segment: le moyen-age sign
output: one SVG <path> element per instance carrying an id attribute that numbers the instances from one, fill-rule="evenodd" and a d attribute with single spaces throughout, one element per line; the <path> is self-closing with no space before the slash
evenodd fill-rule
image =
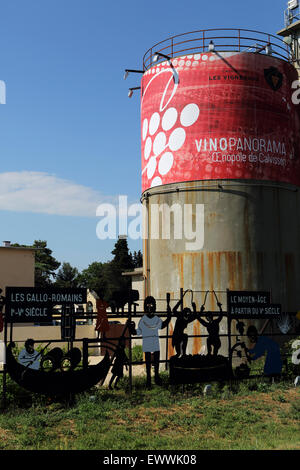
<path id="1" fill-rule="evenodd" d="M 270 292 L 264 291 L 233 291 L 227 290 L 227 304 L 228 314 L 234 317 L 241 318 L 251 318 L 276 317 L 281 314 L 281 304 L 271 304 L 271 296 Z"/>

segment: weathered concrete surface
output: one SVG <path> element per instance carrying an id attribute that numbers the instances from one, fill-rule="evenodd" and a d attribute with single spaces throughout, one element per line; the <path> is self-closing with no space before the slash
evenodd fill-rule
<path id="1" fill-rule="evenodd" d="M 281 183 L 268 182 L 219 180 L 167 185 L 151 189 L 144 193 L 143 203 L 148 210 L 148 238 L 144 245 L 144 273 L 146 280 L 145 292 L 159 299 L 164 299 L 167 291 L 175 298 L 179 297 L 180 288 L 198 291 L 214 290 L 221 291 L 219 298 L 226 310 L 226 289 L 245 290 L 271 290 L 273 303 L 282 303 L 283 311 L 297 311 L 300 307 L 300 209 L 299 191 L 297 187 Z M 166 204 L 170 207 L 175 203 L 180 205 L 183 212 L 185 204 L 204 204 L 204 247 L 196 251 L 186 251 L 187 238 L 174 239 L 174 221 L 171 215 L 171 240 L 151 239 L 151 207 L 155 204 Z M 203 345 L 199 339 L 195 343 L 189 342 L 189 353 L 197 353 Z M 206 305 L 207 309 L 217 310 L 215 297 L 209 293 Z M 199 309 L 204 299 L 204 292 L 193 295 Z M 189 334 L 197 334 L 200 326 L 193 323 L 189 329 Z M 166 224 L 169 216 L 166 208 L 162 208 L 162 219 Z M 186 295 L 186 304 L 190 305 L 191 297 Z M 222 328 L 225 332 L 227 323 L 222 321 Z"/>

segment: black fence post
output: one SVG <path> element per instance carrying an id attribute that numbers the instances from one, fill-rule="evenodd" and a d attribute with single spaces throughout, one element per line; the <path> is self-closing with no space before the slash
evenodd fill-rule
<path id="1" fill-rule="evenodd" d="M 88 367 L 88 340 L 87 338 L 83 338 L 83 369 L 85 369 L 85 371 Z"/>
<path id="2" fill-rule="evenodd" d="M 129 334 L 129 393 L 132 394 L 132 344 L 131 329 L 129 326 L 128 330 Z M 132 319 L 131 310 L 131 304 L 128 305 L 129 310 L 128 315 L 128 320 L 130 326 L 131 324 Z"/>
<path id="3" fill-rule="evenodd" d="M 2 401 L 3 409 L 7 408 L 6 407 L 7 389 L 7 371 L 6 360 L 7 340 L 7 317 L 5 313 L 4 330 L 4 337 L 5 357 L 5 361 L 3 367 L 3 384 L 2 397 Z"/>

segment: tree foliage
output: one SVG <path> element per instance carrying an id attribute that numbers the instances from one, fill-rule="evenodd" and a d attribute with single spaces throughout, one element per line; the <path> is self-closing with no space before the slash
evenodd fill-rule
<path id="1" fill-rule="evenodd" d="M 129 276 L 123 276 L 122 273 L 142 266 L 143 260 L 142 254 L 140 250 L 132 254 L 129 250 L 127 240 L 120 237 L 117 241 L 112 252 L 113 260 L 104 263 L 96 261 L 92 263 L 80 273 L 76 267 L 72 267 L 68 262 L 61 263 L 52 256 L 52 250 L 47 247 L 47 241 L 39 240 L 35 240 L 32 246 L 21 245 L 17 244 L 11 245 L 17 247 L 29 247 L 35 249 L 35 287 L 47 287 L 51 285 L 67 288 L 82 287 L 95 291 L 99 297 L 107 301 L 110 301 L 114 292 L 124 290 L 131 289 L 131 280 Z"/>
<path id="2" fill-rule="evenodd" d="M 69 262 L 64 262 L 58 271 L 56 275 L 56 277 L 55 286 L 63 288 L 74 288 L 78 287 L 79 283 L 78 276 L 79 276 L 79 272 L 77 268 L 76 267 L 72 267 Z"/>
<path id="3" fill-rule="evenodd" d="M 143 256 L 141 251 L 139 250 L 137 253 L 135 250 L 132 256 L 133 261 L 134 265 L 134 268 L 139 268 L 143 266 Z"/>
<path id="4" fill-rule="evenodd" d="M 104 274 L 106 267 L 106 263 L 97 262 L 93 262 L 85 269 L 79 274 L 78 279 L 79 286 L 95 291 L 101 299 L 105 297 L 106 287 L 105 275 Z"/>
<path id="5" fill-rule="evenodd" d="M 114 256 L 111 262 L 107 263 L 106 268 L 104 271 L 104 279 L 106 287 L 105 296 L 106 300 L 110 301 L 114 292 L 124 290 L 130 289 L 131 285 L 131 280 L 127 275 L 126 277 L 121 274 L 125 271 L 132 270 L 134 269 L 134 264 L 132 256 L 128 248 L 127 240 L 120 238 L 116 243 L 112 252 Z"/>
<path id="6" fill-rule="evenodd" d="M 52 284 L 56 276 L 55 271 L 59 268 L 61 263 L 56 260 L 52 255 L 52 251 L 47 246 L 47 241 L 35 240 L 33 246 L 36 250 L 35 255 L 35 287 L 46 287 Z"/>
<path id="7" fill-rule="evenodd" d="M 56 276 L 55 271 L 59 268 L 61 263 L 56 260 L 52 255 L 52 251 L 47 246 L 47 241 L 35 240 L 32 246 L 25 245 L 13 244 L 11 246 L 18 247 L 22 247 L 31 248 L 35 249 L 35 287 L 45 287 L 50 286 L 53 282 Z"/>

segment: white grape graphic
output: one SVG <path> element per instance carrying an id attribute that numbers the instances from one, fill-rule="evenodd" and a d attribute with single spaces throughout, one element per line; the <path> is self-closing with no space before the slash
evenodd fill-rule
<path id="1" fill-rule="evenodd" d="M 170 107 L 161 115 L 157 112 L 153 113 L 148 123 L 148 119 L 144 119 L 142 127 L 142 137 L 145 142 L 144 149 L 144 157 L 147 163 L 144 167 L 143 171 L 146 175 L 152 187 L 163 184 L 162 178 L 169 173 L 174 163 L 174 152 L 178 151 L 184 145 L 186 138 L 186 132 L 185 128 L 192 126 L 198 119 L 200 112 L 198 105 L 194 103 L 189 103 L 184 107 L 180 113 L 175 107 Z M 160 176 L 153 177 L 156 170 L 157 169 Z M 171 131 L 168 140 L 165 132 Z"/>
<path id="2" fill-rule="evenodd" d="M 168 61 L 162 62 L 156 67 L 152 67 L 145 72 L 146 76 L 150 76 L 144 91 L 144 97 L 150 85 L 160 74 L 170 73 L 170 69 L 173 75 L 167 83 L 166 87 L 163 91 L 159 110 L 154 113 L 143 120 L 142 127 L 142 139 L 144 143 L 143 156 L 145 160 L 142 174 L 145 174 L 151 187 L 157 186 L 163 184 L 163 179 L 171 170 L 175 162 L 175 152 L 181 149 L 186 141 L 186 129 L 196 123 L 200 113 L 200 109 L 196 103 L 189 103 L 180 111 L 170 104 L 175 95 L 180 83 L 179 76 L 181 70 L 186 70 L 206 66 L 208 63 L 239 54 L 238 52 L 223 52 L 221 58 L 212 53 L 197 53 L 178 57 L 171 60 L 171 69 Z M 165 103 L 166 93 L 174 82 L 174 86 L 171 95 Z"/>
<path id="3" fill-rule="evenodd" d="M 163 184 L 163 178 L 169 173 L 173 166 L 175 161 L 175 152 L 181 149 L 186 141 L 186 129 L 196 123 L 200 113 L 200 109 L 196 103 L 189 103 L 180 111 L 170 104 L 176 92 L 180 82 L 179 77 L 180 71 L 204 65 L 210 61 L 220 59 L 209 53 L 197 53 L 172 59 L 171 64 L 172 76 L 168 82 L 163 92 L 159 110 L 154 113 L 143 120 L 142 129 L 142 139 L 144 143 L 143 155 L 145 160 L 142 174 L 146 174 L 148 181 L 152 187 Z M 145 72 L 145 75 L 152 75 L 144 91 L 144 97 L 149 86 L 156 78 L 162 74 L 170 72 L 170 63 L 167 61 L 161 63 L 156 67 L 151 68 Z M 166 93 L 173 82 L 174 88 L 166 104 L 165 99 Z M 229 57 L 238 53 L 223 53 L 224 57 Z"/>

